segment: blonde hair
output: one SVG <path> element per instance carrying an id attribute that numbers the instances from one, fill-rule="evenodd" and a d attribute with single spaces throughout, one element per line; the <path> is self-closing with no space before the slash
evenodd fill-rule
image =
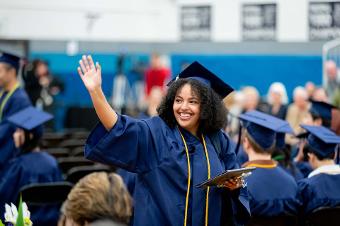
<path id="1" fill-rule="evenodd" d="M 114 173 L 99 172 L 88 175 L 80 180 L 74 187 L 69 194 L 68 197 L 63 206 L 64 215 L 68 218 L 70 218 L 79 225 L 83 225 L 87 222 L 91 222 L 101 218 L 110 219 L 117 222 L 125 223 L 127 224 L 132 214 L 132 200 L 120 176 Z"/>

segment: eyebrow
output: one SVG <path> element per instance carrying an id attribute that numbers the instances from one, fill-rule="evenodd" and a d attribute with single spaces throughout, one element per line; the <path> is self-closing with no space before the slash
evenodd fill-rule
<path id="1" fill-rule="evenodd" d="M 192 97 L 190 97 L 189 100 L 195 100 L 199 101 L 199 98 L 194 96 Z M 178 98 L 185 99 L 179 95 L 176 95 L 175 98 Z"/>

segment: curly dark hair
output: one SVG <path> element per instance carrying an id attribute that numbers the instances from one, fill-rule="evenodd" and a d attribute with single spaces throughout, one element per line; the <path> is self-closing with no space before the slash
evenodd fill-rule
<path id="1" fill-rule="evenodd" d="M 200 102 L 200 119 L 199 130 L 200 132 L 204 131 L 204 133 L 213 133 L 225 127 L 227 122 L 227 110 L 223 104 L 222 100 L 218 94 L 210 88 L 198 81 L 194 79 L 179 79 L 172 83 L 168 90 L 167 95 L 163 99 L 160 105 L 157 109 L 159 116 L 165 121 L 167 125 L 173 128 L 177 125 L 177 122 L 173 110 L 173 104 L 177 93 L 185 84 L 189 84 L 191 88 L 195 95 L 199 98 Z"/>

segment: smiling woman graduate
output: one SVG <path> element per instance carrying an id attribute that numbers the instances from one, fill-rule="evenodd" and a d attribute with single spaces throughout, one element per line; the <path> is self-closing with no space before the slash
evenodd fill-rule
<path id="1" fill-rule="evenodd" d="M 164 226 L 201 226 L 205 225 L 218 226 L 227 224 L 242 223 L 249 218 L 249 208 L 247 192 L 241 185 L 241 181 L 236 179 L 228 181 L 223 188 L 212 187 L 207 189 L 199 189 L 194 186 L 205 180 L 213 177 L 229 169 L 238 168 L 235 157 L 234 148 L 226 134 L 221 132 L 226 120 L 226 110 L 220 100 L 231 92 L 232 88 L 207 69 L 197 62 L 193 63 L 170 82 L 168 92 L 158 109 L 159 116 L 143 120 L 139 120 L 126 116 L 117 114 L 109 105 L 102 91 L 101 84 L 101 67 L 98 63 L 94 64 L 91 56 L 83 56 L 78 69 L 79 74 L 89 93 L 100 122 L 90 134 L 85 147 L 85 154 L 88 159 L 117 166 L 137 174 L 135 197 L 133 225 Z"/>

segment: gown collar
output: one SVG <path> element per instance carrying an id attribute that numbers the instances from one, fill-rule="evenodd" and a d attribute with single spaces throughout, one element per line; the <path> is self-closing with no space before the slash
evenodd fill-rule
<path id="1" fill-rule="evenodd" d="M 252 160 L 254 161 L 249 161 L 243 164 L 242 166 L 245 167 L 250 167 L 267 168 L 273 168 L 277 167 L 278 164 L 279 163 L 273 160 Z"/>
<path id="2" fill-rule="evenodd" d="M 311 172 L 308 176 L 308 178 L 309 178 L 322 173 L 333 175 L 340 174 L 340 166 L 335 164 L 333 165 L 326 165 L 319 167 Z"/>

